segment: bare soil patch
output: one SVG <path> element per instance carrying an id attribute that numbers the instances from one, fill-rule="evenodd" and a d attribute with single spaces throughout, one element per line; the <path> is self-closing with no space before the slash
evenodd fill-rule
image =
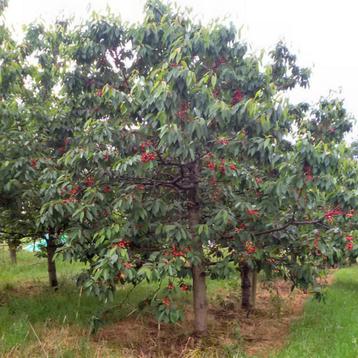
<path id="1" fill-rule="evenodd" d="M 185 321 L 175 325 L 163 324 L 159 325 L 152 317 L 140 315 L 136 317 L 132 317 L 102 328 L 94 338 L 96 342 L 121 348 L 126 357 L 141 357 L 145 358 L 154 357 L 222 357 L 229 356 L 233 350 L 241 350 L 250 356 L 267 357 L 274 352 L 282 349 L 287 340 L 291 323 L 300 317 L 303 311 L 305 301 L 310 295 L 297 289 L 292 292 L 290 284 L 283 281 L 277 281 L 269 285 L 262 283 L 258 285 L 256 307 L 249 315 L 239 307 L 239 298 L 232 293 L 223 291 L 218 293 L 213 303 L 209 307 L 209 324 L 210 336 L 201 339 L 195 338 L 192 334 L 192 325 L 193 313 L 191 309 L 187 308 Z M 332 274 L 325 279 L 325 284 L 331 284 L 333 280 Z"/>

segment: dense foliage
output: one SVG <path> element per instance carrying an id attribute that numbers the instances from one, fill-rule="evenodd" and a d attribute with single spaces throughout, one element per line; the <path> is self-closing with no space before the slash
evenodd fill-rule
<path id="1" fill-rule="evenodd" d="M 229 276 L 232 270 L 241 270 L 243 307 L 250 308 L 250 272 L 264 270 L 268 276 L 279 275 L 291 280 L 294 286 L 313 287 L 319 297 L 316 279 L 321 269 L 354 258 L 356 254 L 357 164 L 352 150 L 345 145 L 343 138 L 352 126 L 341 100 L 326 97 L 313 107 L 306 103 L 292 105 L 287 98 L 288 91 L 297 86 L 308 87 L 310 70 L 297 66 L 296 59 L 282 42 L 276 45 L 265 61 L 250 52 L 234 28 L 215 22 L 207 26 L 194 22 L 184 13 L 158 1 L 149 1 L 146 6 L 146 16 L 142 24 L 127 26 L 115 17 L 94 17 L 78 27 L 61 20 L 48 30 L 42 25 L 30 25 L 24 42 L 18 48 L 2 28 L 1 125 L 1 206 L 14 198 L 10 216 L 1 215 L 1 228 L 17 229 L 20 220 L 13 222 L 8 218 L 23 215 L 32 223 L 31 233 L 49 233 L 53 240 L 64 230 L 70 238 L 60 251 L 67 259 L 85 262 L 88 268 L 79 281 L 86 289 L 105 299 L 111 298 L 117 285 L 129 282 L 135 284 L 143 280 L 166 282 L 166 288 L 146 301 L 156 307 L 159 320 L 174 322 L 182 318 L 181 308 L 172 297 L 177 290 L 193 291 L 196 333 L 203 334 L 207 331 L 206 275 L 213 278 Z"/>

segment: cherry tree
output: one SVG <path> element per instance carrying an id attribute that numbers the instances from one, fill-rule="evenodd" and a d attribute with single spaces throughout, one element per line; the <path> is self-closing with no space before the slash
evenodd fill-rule
<path id="1" fill-rule="evenodd" d="M 329 206 L 325 192 L 333 188 L 341 149 L 333 142 L 323 142 L 326 132 L 334 139 L 350 128 L 349 120 L 338 102 L 325 104 L 308 116 L 309 108 L 306 104 L 291 106 L 283 93 L 297 85 L 305 87 L 308 83 L 309 71 L 297 66 L 295 56 L 280 42 L 271 54 L 271 61 L 265 66 L 259 58 L 248 52 L 246 44 L 240 40 L 234 27 L 228 27 L 216 22 L 208 26 L 193 22 L 184 14 L 158 2 L 147 2 L 145 21 L 139 25 L 126 27 L 115 18 L 95 18 L 74 31 L 71 37 L 71 52 L 66 54 L 73 64 L 64 77 L 68 115 L 76 125 L 70 129 L 69 149 L 60 161 L 63 171 L 57 182 L 59 196 L 43 207 L 42 221 L 53 220 L 54 215 L 67 218 L 70 241 L 63 250 L 66 257 L 90 263 L 85 287 L 101 296 L 110 297 L 118 282 L 137 282 L 141 280 L 170 280 L 157 305 L 159 320 L 174 321 L 182 317 L 172 296 L 177 290 L 192 290 L 196 333 L 200 335 L 207 332 L 207 315 L 206 278 L 208 274 L 225 275 L 232 261 L 241 268 L 243 288 L 243 306 L 250 307 L 248 274 L 255 266 L 272 265 L 275 259 L 293 281 L 311 284 L 316 262 L 302 248 L 318 229 L 327 230 L 325 208 Z M 325 120 L 328 112 L 333 115 L 334 120 Z M 183 279 L 192 277 L 192 286 Z M 287 138 L 297 135 L 293 142 Z"/>

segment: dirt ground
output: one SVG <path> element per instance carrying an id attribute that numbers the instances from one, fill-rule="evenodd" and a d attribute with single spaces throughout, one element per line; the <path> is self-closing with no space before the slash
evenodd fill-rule
<path id="1" fill-rule="evenodd" d="M 300 317 L 303 311 L 305 301 L 310 295 L 297 289 L 292 292 L 289 282 L 277 281 L 268 285 L 263 283 L 258 285 L 257 292 L 256 307 L 249 315 L 239 307 L 239 297 L 223 291 L 219 293 L 213 304 L 209 305 L 209 336 L 204 339 L 197 339 L 191 335 L 193 312 L 188 309 L 186 313 L 186 320 L 176 325 L 158 324 L 152 317 L 144 316 L 132 317 L 102 329 L 98 333 L 94 339 L 99 343 L 123 347 L 123 353 L 128 357 L 204 357 L 224 357 L 229 348 L 243 351 L 249 356 L 266 357 L 284 346 L 288 337 L 291 323 Z M 332 274 L 325 279 L 325 284 L 330 284 L 334 278 Z"/>

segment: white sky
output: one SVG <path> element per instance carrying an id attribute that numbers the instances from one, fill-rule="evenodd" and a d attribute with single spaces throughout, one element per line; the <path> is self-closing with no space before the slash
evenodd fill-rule
<path id="1" fill-rule="evenodd" d="M 242 36 L 256 49 L 270 49 L 278 40 L 283 39 L 298 56 L 299 65 L 312 67 L 311 86 L 309 90 L 295 92 L 292 96 L 294 100 L 305 100 L 311 102 L 315 102 L 322 96 L 328 95 L 330 89 L 341 92 L 341 97 L 345 98 L 346 107 L 351 114 L 358 118 L 358 22 L 357 18 L 358 10 L 358 2 L 353 0 L 198 0 L 175 0 L 182 7 L 188 6 L 193 9 L 193 15 L 206 22 L 213 18 L 221 18 L 225 17 L 234 22 L 237 27 L 243 27 Z M 6 13 L 7 22 L 12 25 L 18 34 L 21 30 L 21 25 L 29 23 L 40 17 L 44 20 L 50 22 L 60 15 L 73 15 L 78 18 L 85 18 L 89 10 L 104 11 L 108 5 L 115 12 L 120 14 L 123 20 L 131 22 L 139 22 L 143 16 L 143 7 L 146 0 L 9 0 L 9 7 Z M 356 130 L 346 139 L 350 141 L 358 138 L 358 129 L 356 125 Z"/>

